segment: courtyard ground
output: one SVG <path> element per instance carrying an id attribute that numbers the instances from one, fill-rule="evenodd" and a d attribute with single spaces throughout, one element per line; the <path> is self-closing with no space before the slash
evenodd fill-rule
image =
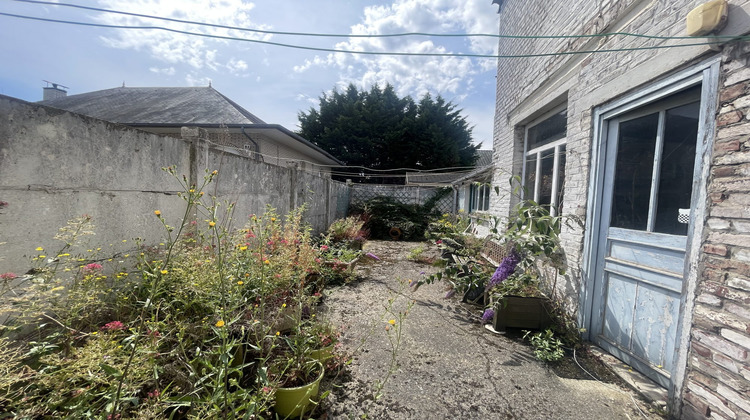
<path id="1" fill-rule="evenodd" d="M 413 291 L 407 284 L 437 270 L 432 265 L 410 261 L 407 256 L 415 248 L 424 247 L 424 256 L 437 256 L 437 249 L 427 244 L 400 242 L 369 241 L 364 250 L 380 257 L 379 261 L 368 261 L 357 267 L 357 281 L 329 289 L 322 315 L 343 328 L 342 340 L 344 350 L 353 356 L 353 363 L 326 384 L 332 392 L 313 415 L 330 419 L 544 419 L 656 419 L 662 417 L 585 349 L 577 350 L 575 361 L 571 350 L 563 362 L 552 365 L 538 361 L 519 331 L 510 331 L 505 335 L 498 335 L 485 329 L 480 323 L 481 309 L 460 302 L 458 298 L 445 299 L 445 285 L 438 282 Z"/>

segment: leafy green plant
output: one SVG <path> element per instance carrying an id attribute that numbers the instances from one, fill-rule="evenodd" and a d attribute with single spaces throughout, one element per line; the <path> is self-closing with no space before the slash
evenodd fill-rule
<path id="1" fill-rule="evenodd" d="M 563 342 L 556 337 L 551 329 L 548 329 L 543 332 L 532 333 L 531 331 L 526 331 L 523 337 L 524 339 L 528 339 L 534 350 L 534 355 L 540 360 L 547 362 L 554 362 L 558 361 L 564 357 Z"/>

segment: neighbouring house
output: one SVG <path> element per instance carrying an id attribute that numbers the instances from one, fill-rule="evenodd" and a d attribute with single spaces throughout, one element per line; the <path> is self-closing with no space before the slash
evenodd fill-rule
<path id="1" fill-rule="evenodd" d="M 489 209 L 490 197 L 492 189 L 490 184 L 492 179 L 493 166 L 492 165 L 492 150 L 477 150 L 478 156 L 476 164 L 476 168 L 470 172 L 453 181 L 453 185 L 457 192 L 457 207 L 459 211 L 463 211 L 469 214 L 480 212 L 487 212 Z"/>
<path id="2" fill-rule="evenodd" d="M 211 142 L 235 148 L 260 161 L 279 166 L 296 165 L 301 169 L 310 172 L 330 173 L 330 167 L 343 165 L 339 160 L 300 136 L 277 124 L 268 124 L 210 86 L 202 87 L 120 87 L 73 95 L 67 95 L 65 91 L 55 85 L 44 89 L 45 99 L 40 104 L 49 106 L 128 126 L 161 135 L 181 138 L 181 127 L 188 127 L 205 129 Z"/>
<path id="3" fill-rule="evenodd" d="M 561 236 L 569 268 L 563 279 L 558 279 L 556 292 L 578 318 L 586 338 L 667 389 L 670 415 L 683 418 L 750 418 L 750 118 L 750 45 L 744 36 L 750 32 L 750 0 L 597 1 L 573 0 L 568 2 L 495 0 L 499 5 L 499 34 L 519 37 L 500 38 L 494 135 L 493 184 L 504 190 L 490 199 L 490 213 L 507 217 L 520 198 L 512 195 L 507 182 L 511 174 L 522 177 L 527 197 L 551 206 L 553 213 L 576 215 L 585 220 L 585 227 L 564 226 Z"/>

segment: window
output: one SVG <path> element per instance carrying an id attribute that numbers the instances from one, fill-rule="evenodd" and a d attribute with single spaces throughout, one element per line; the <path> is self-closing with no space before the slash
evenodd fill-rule
<path id="1" fill-rule="evenodd" d="M 558 109 L 527 126 L 524 148 L 523 182 L 525 199 L 533 200 L 539 204 L 550 208 L 550 213 L 554 215 L 559 213 L 562 209 L 564 178 L 567 122 L 567 108 Z"/>
<path id="2" fill-rule="evenodd" d="M 473 183 L 470 188 L 470 201 L 469 212 L 480 211 L 489 211 L 490 185 L 487 184 Z"/>

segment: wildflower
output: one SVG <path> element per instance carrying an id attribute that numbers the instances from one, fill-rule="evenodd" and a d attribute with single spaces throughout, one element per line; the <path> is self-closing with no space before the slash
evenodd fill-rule
<path id="1" fill-rule="evenodd" d="M 95 331 L 90 334 L 92 335 L 97 335 L 98 333 L 99 332 Z"/>
<path id="2" fill-rule="evenodd" d="M 282 308 L 286 308 L 287 304 L 285 303 L 283 303 L 282 306 Z"/>
<path id="3" fill-rule="evenodd" d="M 275 335 L 278 336 L 280 336 L 280 331 L 277 331 Z"/>
<path id="4" fill-rule="evenodd" d="M 217 175 L 218 173 L 217 169 L 216 171 L 215 169 L 212 173 L 212 175 Z"/>
<path id="5" fill-rule="evenodd" d="M 56 287 L 50 290 L 50 292 L 55 292 L 59 291 L 64 290 L 65 287 L 63 286 L 59 286 L 57 287 Z"/>
<path id="6" fill-rule="evenodd" d="M 44 248 L 40 246 L 41 247 L 38 247 L 34 250 L 39 251 L 44 251 Z"/>
<path id="7" fill-rule="evenodd" d="M 270 264 L 270 261 L 267 259 L 265 259 L 264 262 L 264 264 Z"/>
<path id="8" fill-rule="evenodd" d="M 204 193 L 202 190 L 199 194 L 199 196 L 203 196 L 204 194 Z"/>
<path id="9" fill-rule="evenodd" d="M 155 389 L 155 390 L 148 393 L 147 396 L 150 399 L 156 399 L 160 396 L 160 392 L 159 389 Z"/>
<path id="10" fill-rule="evenodd" d="M 154 213 L 156 216 L 160 216 L 161 214 L 160 210 L 155 210 Z"/>
<path id="11" fill-rule="evenodd" d="M 225 324 L 226 323 L 222 320 L 220 320 L 216 322 L 215 326 L 220 328 L 221 326 L 222 328 Z"/>
<path id="12" fill-rule="evenodd" d="M 0 274 L 0 279 L 5 280 L 12 280 L 18 277 L 17 275 L 11 272 L 7 272 L 7 273 Z"/>
<path id="13" fill-rule="evenodd" d="M 276 218 L 275 217 L 271 217 L 271 222 L 275 222 L 276 220 Z"/>
<path id="14" fill-rule="evenodd" d="M 325 245 L 321 245 L 320 249 L 323 251 L 325 251 L 329 249 L 329 247 Z"/>
<path id="15" fill-rule="evenodd" d="M 120 321 L 112 321 L 102 326 L 102 330 L 114 331 L 121 330 L 125 329 L 125 325 Z"/>
<path id="16" fill-rule="evenodd" d="M 91 263 L 85 266 L 84 265 L 84 270 L 90 272 L 100 270 L 103 268 L 102 265 L 101 265 L 97 263 Z"/>
<path id="17" fill-rule="evenodd" d="M 238 285 L 242 285 L 245 283 L 242 281 L 238 281 L 237 283 Z"/>
<path id="18" fill-rule="evenodd" d="M 517 265 L 520 261 L 520 257 L 514 249 L 508 256 L 504 257 L 502 261 L 491 278 L 487 286 L 487 290 L 491 288 L 498 285 L 507 279 L 510 275 L 514 273 Z"/>
<path id="19" fill-rule="evenodd" d="M 388 321 L 390 325 L 394 325 L 396 324 L 396 320 L 394 319 L 392 319 Z"/>
<path id="20" fill-rule="evenodd" d="M 42 259 L 47 257 L 45 256 L 47 255 L 39 255 L 38 259 L 39 258 Z"/>
<path id="21" fill-rule="evenodd" d="M 484 311 L 484 312 L 481 319 L 483 323 L 487 323 L 491 322 L 494 317 L 495 313 L 494 309 L 489 308 Z"/>
<path id="22" fill-rule="evenodd" d="M 246 246 L 240 246 L 239 249 L 241 251 L 246 251 L 248 247 Z"/>
<path id="23" fill-rule="evenodd" d="M 369 252 L 365 255 L 377 261 L 380 261 L 381 259 L 372 253 Z"/>
<path id="24" fill-rule="evenodd" d="M 217 224 L 213 221 L 211 221 L 208 223 L 210 227 L 213 227 Z"/>
<path id="25" fill-rule="evenodd" d="M 442 244 L 442 240 L 437 240 L 435 243 L 438 245 Z"/>
<path id="26" fill-rule="evenodd" d="M 164 275 L 168 274 L 168 270 L 164 269 L 159 272 L 163 275 Z"/>

